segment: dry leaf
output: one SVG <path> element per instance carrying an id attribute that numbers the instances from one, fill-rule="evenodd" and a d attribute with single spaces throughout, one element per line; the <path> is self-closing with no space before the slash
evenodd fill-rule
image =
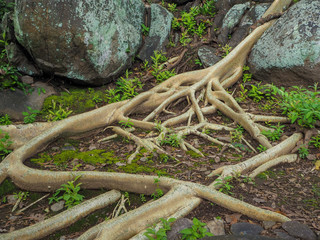
<path id="1" fill-rule="evenodd" d="M 320 170 L 320 160 L 317 160 L 315 163 L 315 170 Z"/>
<path id="2" fill-rule="evenodd" d="M 243 214 L 233 214 L 229 215 L 226 215 L 226 222 L 232 224 L 233 224 L 237 223 L 242 215 Z"/>

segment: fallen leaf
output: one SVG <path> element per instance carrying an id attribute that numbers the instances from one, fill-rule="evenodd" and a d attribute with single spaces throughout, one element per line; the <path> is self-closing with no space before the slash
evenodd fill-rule
<path id="1" fill-rule="evenodd" d="M 233 224 L 237 223 L 242 215 L 243 214 L 233 214 L 229 215 L 226 215 L 226 222 L 232 224 Z"/>
<path id="2" fill-rule="evenodd" d="M 320 160 L 317 160 L 315 163 L 315 170 L 320 170 Z"/>

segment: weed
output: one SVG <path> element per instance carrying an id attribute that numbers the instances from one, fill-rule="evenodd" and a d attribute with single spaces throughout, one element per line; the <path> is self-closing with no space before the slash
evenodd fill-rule
<path id="1" fill-rule="evenodd" d="M 163 191 L 159 188 L 159 185 L 160 179 L 156 178 L 154 179 L 154 183 L 155 183 L 157 187 L 156 186 L 155 194 L 154 192 L 151 196 L 154 200 L 158 199 L 164 195 Z"/>
<path id="2" fill-rule="evenodd" d="M 187 228 L 180 231 L 180 232 L 182 235 L 182 240 L 186 239 L 187 240 L 194 240 L 203 238 L 207 236 L 212 236 L 214 235 L 206 230 L 208 229 L 204 227 L 207 225 L 196 218 L 193 218 L 193 226 L 192 224 L 191 228 Z"/>
<path id="3" fill-rule="evenodd" d="M 76 185 L 73 184 L 82 176 L 80 175 L 79 175 L 72 181 L 68 181 L 68 183 L 67 184 L 63 184 L 62 183 L 61 188 L 57 189 L 53 195 L 54 196 L 49 198 L 49 204 L 50 204 L 54 201 L 59 202 L 57 201 L 63 200 L 65 201 L 65 205 L 68 209 L 76 205 L 77 205 L 83 201 L 84 196 L 78 193 L 80 191 L 80 187 L 81 183 L 79 183 Z M 60 196 L 60 193 L 63 193 L 63 195 L 58 197 L 59 194 Z"/>
<path id="4" fill-rule="evenodd" d="M 320 148 L 320 133 L 319 135 L 312 137 L 310 143 L 311 144 L 315 147 L 318 148 Z"/>
<path id="5" fill-rule="evenodd" d="M 10 118 L 8 114 L 3 115 L 5 116 L 0 117 L 0 125 L 10 125 L 11 123 L 11 122 Z"/>
<path id="6" fill-rule="evenodd" d="M 199 67 L 203 66 L 203 65 L 200 59 L 195 59 L 195 64 L 201 66 Z"/>
<path id="7" fill-rule="evenodd" d="M 320 120 L 320 97 L 319 99 L 320 92 L 317 88 L 317 84 L 315 84 L 312 91 L 307 90 L 307 89 L 294 86 L 292 91 L 286 92 L 284 88 L 278 88 L 273 86 L 274 91 L 282 97 L 282 101 L 278 102 L 280 106 L 283 111 L 282 113 L 288 116 L 292 123 L 297 122 L 300 126 L 312 128 L 317 120 Z"/>
<path id="8" fill-rule="evenodd" d="M 14 4 L 14 0 L 13 2 L 4 0 L 0 0 L 0 19 L 2 19 L 3 15 L 8 12 L 13 11 L 15 3 Z"/>
<path id="9" fill-rule="evenodd" d="M 176 69 L 172 69 L 171 71 L 168 70 L 162 71 L 155 75 L 155 76 L 157 83 L 160 83 L 170 78 L 171 77 L 176 75 L 175 70 Z"/>
<path id="10" fill-rule="evenodd" d="M 25 116 L 24 119 L 24 123 L 26 123 L 26 124 L 35 122 L 37 115 L 38 114 L 41 112 L 38 110 L 36 110 L 32 109 L 29 105 L 27 108 L 29 112 L 25 112 L 21 113 Z"/>
<path id="11" fill-rule="evenodd" d="M 309 155 L 309 151 L 308 148 L 307 148 L 303 146 L 301 146 L 298 150 L 299 157 L 303 159 L 307 157 Z"/>
<path id="12" fill-rule="evenodd" d="M 238 125 L 236 129 L 235 130 L 230 132 L 231 140 L 233 142 L 241 143 L 242 139 L 243 134 L 242 136 L 242 134 L 244 130 L 242 126 Z"/>
<path id="13" fill-rule="evenodd" d="M 163 226 L 158 230 L 157 230 L 154 228 L 147 228 L 145 233 L 143 234 L 150 240 L 167 240 L 167 236 L 166 232 L 170 230 L 171 230 L 171 223 L 172 223 L 177 220 L 175 218 L 171 218 L 167 220 L 162 218 L 159 220 L 161 221 Z"/>
<path id="14" fill-rule="evenodd" d="M 14 193 L 14 198 L 21 201 L 25 201 L 29 195 L 29 192 L 25 192 L 19 191 L 18 193 Z"/>
<path id="15" fill-rule="evenodd" d="M 47 120 L 50 121 L 56 121 L 64 119 L 68 117 L 72 112 L 72 110 L 68 111 L 68 108 L 64 109 L 62 107 L 60 103 L 59 108 L 57 108 L 57 105 L 55 101 L 53 99 L 52 101 L 52 105 L 51 110 L 48 110 L 49 113 L 48 114 L 46 117 Z"/>
<path id="16" fill-rule="evenodd" d="M 273 131 L 271 130 L 262 130 L 261 133 L 267 137 L 270 141 L 276 141 L 280 139 L 281 135 L 283 132 L 282 128 L 284 128 L 284 125 L 280 125 L 280 124 L 279 122 L 277 126 L 270 126 L 275 129 Z"/>
<path id="17" fill-rule="evenodd" d="M 130 118 L 129 118 L 125 121 L 121 120 L 120 122 L 119 120 L 119 124 L 124 128 L 131 129 L 133 126 L 133 122 L 130 121 Z"/>
<path id="18" fill-rule="evenodd" d="M 172 12 L 176 12 L 177 11 L 176 6 L 177 8 L 177 5 L 173 3 L 172 4 L 168 3 L 168 10 Z"/>
<path id="19" fill-rule="evenodd" d="M 243 70 L 243 83 L 244 83 L 248 82 L 252 80 L 252 74 L 249 72 L 250 68 L 248 66 L 244 65 Z"/>
<path id="20" fill-rule="evenodd" d="M 143 35 L 148 36 L 149 34 L 150 28 L 146 26 L 143 24 L 140 26 L 142 27 L 142 31 Z"/>
<path id="21" fill-rule="evenodd" d="M 140 198 L 142 203 L 145 203 L 146 201 L 145 195 L 144 194 L 140 194 Z"/>
<path id="22" fill-rule="evenodd" d="M 173 147 L 178 147 L 180 146 L 181 138 L 176 134 L 168 134 L 170 135 L 166 135 L 166 136 L 160 143 L 160 145 L 169 145 Z"/>
<path id="23" fill-rule="evenodd" d="M 222 179 L 216 179 L 216 183 L 214 185 L 218 187 L 219 187 L 219 191 L 224 193 L 227 194 L 233 195 L 233 193 L 231 191 L 232 187 L 233 188 L 235 187 L 228 182 L 228 181 L 232 179 L 232 177 L 231 176 L 227 176 L 229 177 L 225 177 L 222 181 Z"/>
<path id="24" fill-rule="evenodd" d="M 223 47 L 222 48 L 223 53 L 222 57 L 226 57 L 231 51 L 232 47 L 231 47 L 227 44 Z"/>
<path id="25" fill-rule="evenodd" d="M 3 136 L 0 139 L 0 160 L 2 159 L 11 152 L 13 151 L 9 149 L 8 149 L 13 142 L 11 140 L 10 142 L 10 137 L 8 133 L 7 132 L 3 132 L 0 128 L 0 136 Z"/>
<path id="26" fill-rule="evenodd" d="M 243 84 L 240 84 L 240 89 L 239 93 L 240 97 L 238 97 L 237 96 L 236 101 L 241 102 L 245 101 L 247 98 L 247 94 L 248 90 L 246 89 L 245 88 Z"/>
<path id="27" fill-rule="evenodd" d="M 267 147 L 264 146 L 260 144 L 257 148 L 257 149 L 259 152 L 263 152 L 267 150 Z"/>
<path id="28" fill-rule="evenodd" d="M 193 40 L 189 37 L 189 36 L 187 31 L 186 31 L 182 33 L 180 39 L 180 43 L 183 45 L 181 46 L 185 46 Z"/>
<path id="29" fill-rule="evenodd" d="M 131 205 L 130 198 L 130 196 L 128 192 L 124 192 L 124 195 L 127 200 L 129 207 Z"/>

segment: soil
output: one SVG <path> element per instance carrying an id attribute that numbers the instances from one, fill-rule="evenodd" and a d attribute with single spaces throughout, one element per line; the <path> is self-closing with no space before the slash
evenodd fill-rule
<path id="1" fill-rule="evenodd" d="M 185 152 L 179 148 L 164 144 L 163 148 L 173 157 L 166 158 L 156 153 L 148 154 L 142 151 L 131 165 L 126 164 L 127 157 L 135 151 L 136 145 L 131 141 L 118 136 L 114 140 L 98 142 L 102 139 L 113 134 L 110 129 L 98 129 L 80 138 L 64 138 L 54 141 L 45 150 L 25 161 L 26 166 L 54 171 L 60 170 L 79 171 L 111 171 L 153 175 L 157 178 L 164 176 L 169 176 L 174 178 L 209 185 L 216 177 L 209 178 L 208 174 L 213 170 L 224 165 L 234 164 L 256 155 L 247 144 L 242 141 L 235 141 L 228 132 L 210 132 L 210 136 L 225 142 L 229 142 L 237 149 L 229 148 L 223 149 L 219 146 L 211 143 L 195 136 L 189 136 L 185 139 L 202 152 L 204 157 L 200 156 L 192 151 Z M 296 163 L 279 165 L 259 175 L 253 180 L 240 176 L 221 189 L 225 193 L 258 207 L 281 213 L 292 219 L 306 224 L 317 233 L 320 234 L 320 176 L 319 171 L 315 169 L 315 161 L 320 159 L 320 151 L 310 144 L 307 158 L 300 158 Z M 25 191 L 14 186 L 9 178 L 0 186 L 0 234 L 29 226 L 58 213 L 50 210 L 48 196 L 18 215 L 11 211 L 14 204 L 7 201 L 10 195 Z M 99 163 L 91 164 L 76 158 L 58 165 L 52 160 L 41 164 L 33 163 L 32 159 L 40 158 L 44 152 L 52 156 L 62 153 L 63 149 L 76 149 L 81 152 L 91 151 L 98 149 L 113 153 L 118 159 L 117 163 Z M 202 201 L 201 205 L 186 217 L 191 218 L 195 217 L 204 222 L 207 222 L 218 216 L 225 221 L 225 226 L 227 234 L 232 223 L 247 221 L 262 224 L 260 222 L 222 208 L 207 201 Z M 116 203 L 104 209 L 97 211 L 69 227 L 43 239 L 59 239 L 64 236 L 68 239 L 76 238 L 91 227 L 110 218 Z M 186 49 L 182 60 L 179 65 L 175 67 L 177 73 L 195 70 L 202 68 L 193 61 L 198 58 L 197 51 L 199 47 L 208 43 L 208 41 L 194 39 L 192 44 L 184 47 L 179 45 L 175 47 L 168 48 L 167 55 L 169 59 L 179 55 Z M 264 106 L 269 103 L 264 98 L 259 104 L 248 98 L 239 103 L 245 110 L 254 114 L 281 115 L 281 110 L 274 105 L 268 111 Z M 141 68 L 142 63 L 137 60 L 131 69 L 131 78 L 143 75 L 142 80 L 144 84 L 143 88 L 140 92 L 148 90 L 157 84 L 155 79 Z M 76 87 L 64 79 L 44 77 L 46 78 L 36 80 L 44 81 L 55 87 L 59 93 Z M 141 206 L 146 201 L 152 201 L 152 196 L 143 196 L 132 193 L 127 193 L 131 204 L 125 204 L 128 211 Z M 236 123 L 219 113 L 214 115 L 206 116 L 211 122 L 237 128 Z M 18 210 L 46 195 L 46 193 L 29 192 L 29 196 L 18 206 Z M 107 188 L 97 190 L 81 190 L 80 194 L 84 195 L 86 200 L 108 190 Z M 272 143 L 275 145 L 295 131 L 294 125 L 286 124 L 281 139 Z M 188 105 L 186 100 L 167 110 L 178 114 L 185 110 Z M 236 97 L 240 96 L 240 79 L 238 83 L 228 90 Z M 257 149 L 259 145 L 245 131 L 243 135 L 253 148 Z M 115 86 L 111 84 L 93 89 L 97 91 L 103 91 Z M 210 39 L 210 46 L 218 47 L 217 41 L 208 35 L 205 39 Z M 148 135 L 147 131 L 135 130 L 135 134 L 141 137 Z M 264 230 L 263 235 L 274 236 L 272 230 Z M 159 116 L 158 120 L 163 121 L 167 116 Z M 107 103 L 96 103 L 97 108 Z M 258 85 L 253 79 L 250 84 Z M 279 228 L 280 224 L 276 224 L 273 228 Z M 138 119 L 146 116 L 133 116 Z M 39 117 L 39 122 L 45 119 Z"/>

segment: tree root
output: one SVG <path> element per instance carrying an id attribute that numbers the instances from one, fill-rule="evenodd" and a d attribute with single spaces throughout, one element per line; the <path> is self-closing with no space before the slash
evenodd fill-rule
<path id="1" fill-rule="evenodd" d="M 177 102 L 186 100 L 190 102 L 185 111 L 171 117 L 163 123 L 159 125 L 162 132 L 157 136 L 144 139 L 136 136 L 129 131 L 116 127 L 111 128 L 119 135 L 130 137 L 137 145 L 137 149 L 143 147 L 150 151 L 156 150 L 165 153 L 159 144 L 169 132 L 169 126 L 181 137 L 190 134 L 196 135 L 209 141 L 228 146 L 205 133 L 205 129 L 221 129 L 230 130 L 231 128 L 215 125 L 209 122 L 206 116 L 214 113 L 218 110 L 242 126 L 258 142 L 269 149 L 265 152 L 236 165 L 223 167 L 214 171 L 210 176 L 221 174 L 218 179 L 223 181 L 225 177 L 245 173 L 257 168 L 255 173 L 280 161 L 278 158 L 289 153 L 303 136 L 298 132 L 273 148 L 268 140 L 261 133 L 261 125 L 255 122 L 265 121 L 265 117 L 251 115 L 245 112 L 225 89 L 236 83 L 242 73 L 242 68 L 252 47 L 263 33 L 267 29 L 273 24 L 274 19 L 258 27 L 227 56 L 215 65 L 205 69 L 184 73 L 174 76 L 146 92 L 140 94 L 133 99 L 107 105 L 103 107 L 56 122 L 31 124 L 22 126 L 16 126 L 0 127 L 4 132 L 8 132 L 14 142 L 12 146 L 14 150 L 0 164 L 0 183 L 9 176 L 18 187 L 32 191 L 52 192 L 68 181 L 73 180 L 76 175 L 81 175 L 81 187 L 89 189 L 105 188 L 152 195 L 159 188 L 165 193 L 163 197 L 94 227 L 85 232 L 79 239 L 127 239 L 133 237 L 137 239 L 143 239 L 142 231 L 162 218 L 167 218 L 173 216 L 182 217 L 198 206 L 202 199 L 206 199 L 231 210 L 236 211 L 256 219 L 284 222 L 290 219 L 280 214 L 258 208 L 228 196 L 216 190 L 217 179 L 208 186 L 162 177 L 156 185 L 153 176 L 135 175 L 120 173 L 98 172 L 72 172 L 62 171 L 56 172 L 29 168 L 23 164 L 24 160 L 45 148 L 47 144 L 62 136 L 70 136 L 88 132 L 114 124 L 120 121 L 127 121 L 132 113 L 141 113 L 147 116 L 142 120 L 130 119 L 135 128 L 147 129 L 153 131 L 157 125 L 154 121 L 161 114 L 172 114 L 171 107 Z M 115 201 L 120 198 L 120 192 L 112 191 L 111 197 L 101 201 L 102 196 L 87 201 L 45 221 L 15 232 L 0 235 L 0 239 L 36 239 L 47 235 L 70 224 L 83 217 L 83 208 L 96 209 Z M 289 6 L 291 0 L 275 0 L 264 16 L 274 13 L 279 13 Z M 287 119 L 269 116 L 270 121 L 287 123 Z M 185 141 L 180 143 L 183 148 L 187 148 L 197 151 L 193 146 Z M 183 128 L 174 127 L 179 124 L 186 124 Z M 198 123 L 194 124 L 193 115 Z M 91 210 L 84 210 L 86 215 Z M 136 152 L 131 159 L 135 158 Z"/>

